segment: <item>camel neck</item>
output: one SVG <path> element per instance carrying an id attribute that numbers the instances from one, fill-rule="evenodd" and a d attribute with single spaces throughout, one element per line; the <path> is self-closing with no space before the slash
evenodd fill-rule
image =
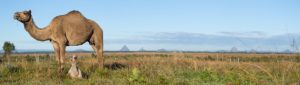
<path id="1" fill-rule="evenodd" d="M 48 27 L 42 28 L 38 28 L 34 22 L 32 18 L 27 22 L 24 22 L 24 26 L 27 32 L 29 32 L 29 33 L 31 36 L 32 37 L 37 40 L 41 41 L 45 41 L 50 39 L 50 33 L 51 35 L 50 30 L 51 29 L 46 28 Z"/>

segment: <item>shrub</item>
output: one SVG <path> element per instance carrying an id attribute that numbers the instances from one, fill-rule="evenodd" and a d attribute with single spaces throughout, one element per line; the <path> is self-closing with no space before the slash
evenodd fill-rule
<path id="1" fill-rule="evenodd" d="M 4 75 L 9 75 L 17 73 L 20 73 L 24 71 L 24 68 L 21 66 L 7 65 L 3 68 L 2 67 L 1 73 Z"/>
<path id="2" fill-rule="evenodd" d="M 145 81 L 143 77 L 141 76 L 140 72 L 137 68 L 133 68 L 133 69 L 128 79 L 130 82 L 139 83 L 145 83 Z"/>

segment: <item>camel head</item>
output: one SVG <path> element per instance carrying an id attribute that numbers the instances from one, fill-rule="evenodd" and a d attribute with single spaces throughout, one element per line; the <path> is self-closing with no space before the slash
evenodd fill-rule
<path id="1" fill-rule="evenodd" d="M 77 61 L 77 56 L 73 55 L 71 61 L 74 63 L 78 62 Z"/>
<path id="2" fill-rule="evenodd" d="M 31 10 L 28 11 L 16 12 L 14 16 L 14 20 L 15 19 L 23 23 L 26 22 L 28 22 L 31 18 Z"/>

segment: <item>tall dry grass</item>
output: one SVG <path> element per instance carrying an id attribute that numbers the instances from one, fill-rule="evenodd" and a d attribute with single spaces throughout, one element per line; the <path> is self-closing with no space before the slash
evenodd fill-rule
<path id="1" fill-rule="evenodd" d="M 3 84 L 103 84 L 118 85 L 131 84 L 138 85 L 142 84 L 155 85 L 169 85 L 167 84 L 176 85 L 188 85 L 211 84 L 216 85 L 220 84 L 239 85 L 299 85 L 300 83 L 300 64 L 299 62 L 300 56 L 292 54 L 242 54 L 208 53 L 163 53 L 146 52 L 142 53 L 109 53 L 105 54 L 105 69 L 97 69 L 96 60 L 91 53 L 76 53 L 79 57 L 79 67 L 85 75 L 85 79 L 79 80 L 73 80 L 66 75 L 68 68 L 70 68 L 70 64 L 66 63 L 66 68 L 62 74 L 57 71 L 57 65 L 53 57 L 53 56 L 25 54 L 25 56 L 15 55 L 11 58 L 12 62 L 10 67 L 4 63 L 0 64 L 0 83 Z M 39 62 L 36 62 L 36 57 L 39 57 Z M 67 55 L 73 55 L 72 53 Z"/>

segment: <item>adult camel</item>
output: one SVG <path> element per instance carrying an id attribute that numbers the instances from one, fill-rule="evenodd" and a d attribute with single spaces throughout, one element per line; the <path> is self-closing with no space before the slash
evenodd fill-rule
<path id="1" fill-rule="evenodd" d="M 55 52 L 56 60 L 59 64 L 61 69 L 63 69 L 64 59 L 66 46 L 74 46 L 81 45 L 86 42 L 90 42 L 89 43 L 96 53 L 96 54 L 98 58 L 98 63 L 100 68 L 103 68 L 104 63 L 103 50 L 103 32 L 100 26 L 95 22 L 91 20 L 86 18 L 78 11 L 71 11 L 68 13 L 64 15 L 57 16 L 53 19 L 49 25 L 43 28 L 40 28 L 36 26 L 33 19 L 31 14 L 31 10 L 28 11 L 16 12 L 14 16 L 14 18 L 24 24 L 25 29 L 30 35 L 30 36 L 39 41 L 47 41 L 49 40 L 52 44 Z"/>

